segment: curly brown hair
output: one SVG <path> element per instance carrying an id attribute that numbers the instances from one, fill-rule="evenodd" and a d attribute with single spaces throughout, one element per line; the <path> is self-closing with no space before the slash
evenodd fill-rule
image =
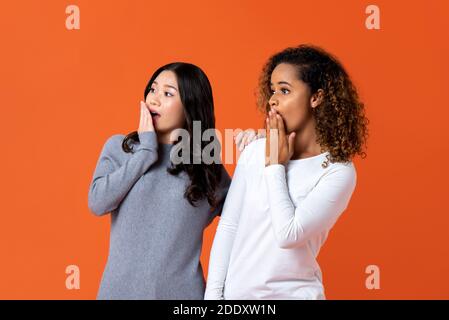
<path id="1" fill-rule="evenodd" d="M 306 83 L 314 94 L 320 89 L 324 90 L 323 99 L 320 105 L 312 110 L 316 123 L 317 142 L 321 147 L 322 151 L 329 151 L 331 162 L 349 162 L 355 155 L 359 155 L 363 158 L 367 157 L 365 151 L 368 134 L 368 120 L 365 114 L 364 104 L 360 100 L 356 89 L 342 65 L 336 58 L 317 46 L 303 44 L 296 47 L 290 47 L 271 56 L 263 68 L 259 81 L 258 96 L 258 106 L 265 114 L 270 110 L 269 101 L 271 94 L 271 75 L 276 66 L 281 63 L 287 63 L 298 67 L 298 78 Z"/>

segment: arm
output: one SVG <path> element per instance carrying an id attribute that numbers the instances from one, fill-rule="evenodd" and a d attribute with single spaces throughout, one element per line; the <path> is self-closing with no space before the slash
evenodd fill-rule
<path id="1" fill-rule="evenodd" d="M 245 150 L 240 157 L 232 179 L 223 208 L 220 220 L 216 232 L 211 250 L 208 272 L 207 282 L 204 300 L 223 300 L 224 286 L 233 244 L 239 221 L 240 215 L 244 201 L 246 189 L 245 174 L 244 170 L 246 170 L 245 155 Z"/>
<path id="2" fill-rule="evenodd" d="M 95 215 L 100 216 L 117 208 L 128 192 L 136 182 L 157 159 L 157 147 L 158 147 L 156 135 L 155 131 L 146 131 L 139 134 L 140 145 L 135 150 L 131 157 L 124 162 L 120 167 L 116 168 L 113 161 L 114 144 L 118 147 L 114 136 L 108 139 L 104 146 L 98 161 L 96 167 L 90 187 L 88 195 L 88 204 L 89 208 Z"/>
<path id="3" fill-rule="evenodd" d="M 285 166 L 278 164 L 276 165 L 270 165 L 264 168 L 264 174 L 267 187 L 272 225 L 279 247 L 286 249 L 303 245 L 311 238 L 324 230 L 332 228 L 341 213 L 346 209 L 356 184 L 356 176 L 354 167 L 340 167 L 322 177 L 314 189 L 295 207 L 290 198 L 286 179 Z"/>

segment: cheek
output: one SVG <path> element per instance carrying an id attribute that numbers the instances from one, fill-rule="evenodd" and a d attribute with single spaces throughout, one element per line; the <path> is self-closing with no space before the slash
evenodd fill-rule
<path id="1" fill-rule="evenodd" d="M 292 97 L 286 101 L 284 111 L 284 118 L 287 129 L 290 132 L 298 129 L 307 118 L 309 113 L 309 109 L 307 105 L 307 101 L 298 97 Z"/>
<path id="2" fill-rule="evenodd" d="M 166 105 L 166 110 L 165 115 L 167 116 L 166 119 L 166 124 L 171 127 L 176 128 L 182 127 L 184 123 L 185 117 L 183 108 L 182 103 L 178 100 L 172 100 L 174 101 L 169 101 Z"/>

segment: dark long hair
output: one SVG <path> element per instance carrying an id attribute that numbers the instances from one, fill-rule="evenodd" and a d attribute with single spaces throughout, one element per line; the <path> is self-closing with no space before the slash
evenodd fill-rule
<path id="1" fill-rule="evenodd" d="M 198 67 L 190 63 L 174 62 L 163 66 L 156 70 L 150 79 L 144 91 L 144 101 L 151 88 L 153 82 L 162 71 L 171 71 L 175 73 L 177 79 L 181 101 L 184 109 L 185 119 L 186 119 L 184 128 L 189 132 L 190 150 L 202 150 L 210 142 L 200 139 L 192 139 L 193 135 L 193 121 L 200 121 L 201 127 L 201 134 L 208 129 L 215 129 L 214 105 L 211 85 L 205 73 Z M 171 164 L 167 171 L 173 175 L 177 175 L 183 171 L 187 173 L 190 179 L 190 184 L 186 189 L 184 195 L 192 206 L 196 206 L 197 202 L 205 198 L 213 209 L 217 204 L 216 190 L 221 180 L 222 165 L 217 163 L 207 164 L 203 163 L 195 164 L 193 160 L 194 152 L 190 152 L 190 163 Z M 124 139 L 122 143 L 122 147 L 125 152 L 133 152 L 128 144 L 129 140 L 139 142 L 138 132 L 135 131 L 128 134 Z M 179 139 L 175 144 L 180 143 Z M 213 139 L 218 139 L 215 135 Z M 212 152 L 211 156 L 216 156 Z"/>
<path id="2" fill-rule="evenodd" d="M 364 103 L 360 99 L 356 88 L 346 71 L 338 59 L 323 49 L 313 45 L 303 44 L 296 47 L 290 47 L 270 57 L 263 69 L 259 81 L 258 103 L 259 107 L 266 114 L 270 108 L 269 101 L 271 94 L 271 88 L 270 83 L 271 75 L 276 66 L 282 63 L 290 64 L 296 67 L 298 79 L 306 83 L 314 94 L 321 88 L 324 92 L 324 100 L 318 107 L 312 109 L 316 122 L 317 141 L 323 150 L 329 150 L 331 162 L 346 162 L 356 155 L 360 155 L 362 159 L 366 157 L 366 143 L 368 135 L 368 125 L 369 121 L 366 116 Z"/>

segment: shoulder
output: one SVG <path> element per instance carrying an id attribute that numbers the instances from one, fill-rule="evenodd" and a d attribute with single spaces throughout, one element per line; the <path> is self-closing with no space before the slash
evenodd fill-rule
<path id="1" fill-rule="evenodd" d="M 249 164 L 253 165 L 260 162 L 260 163 L 264 164 L 265 160 L 265 150 L 266 138 L 261 138 L 254 141 L 247 145 L 240 155 L 238 162 L 242 164 Z"/>
<path id="2" fill-rule="evenodd" d="M 108 153 L 109 154 L 116 154 L 121 152 L 119 151 L 123 151 L 122 148 L 122 143 L 125 137 L 125 135 L 121 134 L 114 134 L 107 139 L 104 145 L 104 152 Z"/>
<path id="3" fill-rule="evenodd" d="M 332 180 L 337 181 L 343 184 L 355 186 L 357 178 L 356 168 L 352 160 L 347 162 L 340 162 L 332 163 L 324 175 L 325 180 Z"/>

